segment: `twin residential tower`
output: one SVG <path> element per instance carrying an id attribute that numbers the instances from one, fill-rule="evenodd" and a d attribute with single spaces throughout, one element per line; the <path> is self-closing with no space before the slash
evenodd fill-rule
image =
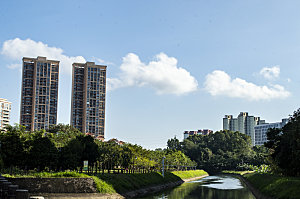
<path id="1" fill-rule="evenodd" d="M 57 122 L 58 85 L 59 77 L 59 61 L 49 60 L 45 57 L 29 58 L 23 57 L 23 64 L 22 86 L 21 99 L 20 124 L 26 127 L 26 130 L 31 131 L 43 129 L 48 129 L 51 125 L 55 125 Z M 89 62 L 85 63 L 73 63 L 72 89 L 71 106 L 71 125 L 75 127 L 84 133 L 88 133 L 99 139 L 104 139 L 105 113 L 106 79 L 106 66 L 101 65 L 97 65 L 93 62 Z"/>

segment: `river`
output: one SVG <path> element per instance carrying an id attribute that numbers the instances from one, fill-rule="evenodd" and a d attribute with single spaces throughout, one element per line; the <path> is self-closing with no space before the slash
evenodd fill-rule
<path id="1" fill-rule="evenodd" d="M 170 190 L 166 190 L 162 192 L 149 196 L 142 198 L 145 199 L 196 199 L 200 198 L 205 199 L 256 199 L 251 192 L 244 183 L 242 183 L 239 179 L 232 176 L 226 175 L 218 175 L 216 176 L 210 176 L 194 181 L 184 183 L 181 185 Z"/>

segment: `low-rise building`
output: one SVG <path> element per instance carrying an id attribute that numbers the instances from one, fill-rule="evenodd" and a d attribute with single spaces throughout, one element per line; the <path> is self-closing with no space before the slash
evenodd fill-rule
<path id="1" fill-rule="evenodd" d="M 268 141 L 267 138 L 267 133 L 268 129 L 273 128 L 281 128 L 286 124 L 287 124 L 289 120 L 287 119 L 282 119 L 282 121 L 281 122 L 271 123 L 267 123 L 258 125 L 254 127 L 255 135 L 255 145 L 262 145 L 266 142 Z"/>
<path id="2" fill-rule="evenodd" d="M 213 133 L 213 131 L 209 129 L 201 129 L 203 130 L 191 131 L 184 131 L 184 139 L 188 138 L 189 136 L 198 135 L 210 135 L 208 134 Z"/>

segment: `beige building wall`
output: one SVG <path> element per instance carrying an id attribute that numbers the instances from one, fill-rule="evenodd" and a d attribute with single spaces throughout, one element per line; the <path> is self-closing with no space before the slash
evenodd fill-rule
<path id="1" fill-rule="evenodd" d="M 84 63 L 73 63 L 72 86 L 71 114 L 71 124 L 76 128 L 82 132 L 90 134 L 99 139 L 104 139 L 105 121 L 105 109 L 106 87 L 106 70 L 107 66 L 101 65 L 97 65 L 93 62 L 88 62 Z"/>
<path id="2" fill-rule="evenodd" d="M 57 115 L 58 93 L 59 69 L 59 61 L 53 60 L 49 60 L 45 57 L 40 57 L 35 58 L 30 58 L 24 57 L 23 60 L 22 86 L 21 95 L 20 118 L 20 124 L 26 127 L 26 130 L 31 131 L 50 128 L 48 127 L 57 123 Z"/>

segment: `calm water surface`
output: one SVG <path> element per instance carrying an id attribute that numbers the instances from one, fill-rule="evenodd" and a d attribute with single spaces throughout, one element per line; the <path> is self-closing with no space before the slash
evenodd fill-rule
<path id="1" fill-rule="evenodd" d="M 202 179 L 190 182 L 185 183 L 173 189 L 169 190 L 146 197 L 142 199 L 196 199 L 200 198 L 207 199 L 255 199 L 255 198 L 249 189 L 237 178 L 231 176 L 221 175 L 216 176 L 209 176 Z"/>

